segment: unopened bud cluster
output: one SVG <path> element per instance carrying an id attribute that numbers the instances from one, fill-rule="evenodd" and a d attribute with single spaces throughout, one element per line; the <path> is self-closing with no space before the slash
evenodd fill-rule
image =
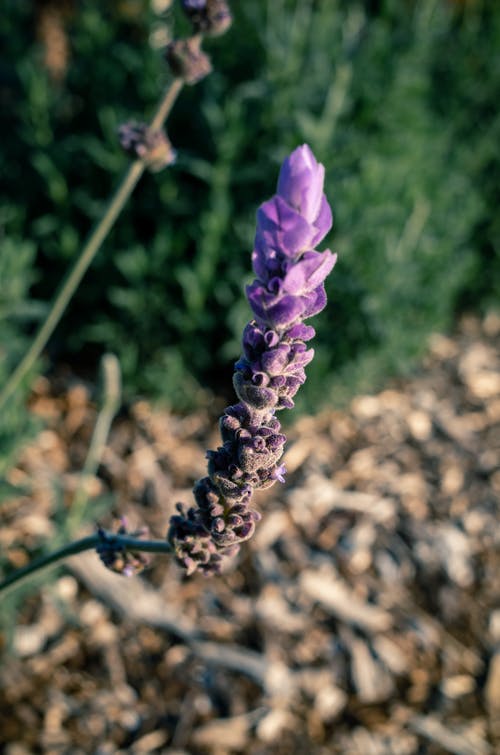
<path id="1" fill-rule="evenodd" d="M 132 576 L 137 574 L 144 570 L 150 563 L 150 557 L 145 553 L 141 551 L 134 551 L 124 547 L 115 535 L 99 528 L 98 533 L 100 541 L 96 550 L 103 564 L 109 569 L 124 576 Z M 116 535 L 127 535 L 133 538 L 142 539 L 148 537 L 148 529 L 145 527 L 129 533 L 125 519 L 122 519 L 117 531 Z"/>
<path id="2" fill-rule="evenodd" d="M 198 82 L 204 78 L 211 72 L 212 68 L 210 58 L 205 54 L 201 48 L 201 39 L 198 35 L 186 39 L 174 40 L 167 47 L 165 51 L 165 58 L 174 76 L 181 78 L 187 84 L 192 85 Z"/>
<path id="3" fill-rule="evenodd" d="M 331 210 L 323 192 L 324 170 L 307 145 L 302 145 L 288 157 L 281 168 L 276 195 L 260 207 L 257 217 L 257 229 L 252 259 L 256 279 L 247 289 L 247 296 L 255 318 L 245 327 L 243 338 L 243 354 L 235 366 L 234 385 L 240 403 L 226 409 L 220 421 L 222 444 L 216 451 L 208 451 L 208 475 L 196 483 L 194 490 L 196 506 L 189 509 L 178 503 L 178 514 L 171 518 L 168 538 L 179 564 L 190 574 L 198 570 L 206 574 L 219 573 L 227 559 L 238 552 L 240 544 L 251 537 L 261 516 L 251 505 L 252 492 L 284 481 L 285 469 L 281 462 L 285 440 L 275 411 L 294 406 L 293 397 L 306 378 L 304 369 L 315 353 L 305 345 L 315 334 L 314 329 L 303 321 L 319 312 L 326 304 L 324 281 L 334 266 L 336 257 L 328 250 L 321 252 L 314 250 L 332 226 Z"/>
<path id="4" fill-rule="evenodd" d="M 156 172 L 173 163 L 176 158 L 176 154 L 163 129 L 152 130 L 146 123 L 139 123 L 131 121 L 121 125 L 119 129 L 119 137 L 120 143 L 123 149 L 132 156 L 143 160 L 152 172 Z"/>
<path id="5" fill-rule="evenodd" d="M 184 11 L 191 21 L 194 33 L 215 36 L 225 33 L 232 23 L 232 18 L 228 3 L 224 0 L 182 0 L 182 4 Z"/>
<path id="6" fill-rule="evenodd" d="M 174 76 L 182 78 L 186 84 L 194 84 L 198 82 L 210 73 L 212 68 L 210 59 L 202 49 L 201 44 L 203 36 L 216 36 L 225 33 L 232 23 L 232 18 L 228 4 L 225 0 L 182 0 L 181 3 L 184 11 L 191 23 L 194 35 L 186 39 L 174 40 L 166 47 L 165 58 Z"/>
<path id="7" fill-rule="evenodd" d="M 189 85 L 195 84 L 207 76 L 212 70 L 210 58 L 201 48 L 203 36 L 214 36 L 222 34 L 231 26 L 232 18 L 228 3 L 224 0 L 181 0 L 182 8 L 192 24 L 193 35 L 184 39 L 175 39 L 167 45 L 164 55 L 166 62 L 174 76 Z M 151 171 L 156 172 L 173 163 L 176 155 L 163 129 L 152 129 L 145 123 L 130 122 L 120 126 L 119 133 L 120 144 L 126 152 L 137 158 L 142 159 Z"/>

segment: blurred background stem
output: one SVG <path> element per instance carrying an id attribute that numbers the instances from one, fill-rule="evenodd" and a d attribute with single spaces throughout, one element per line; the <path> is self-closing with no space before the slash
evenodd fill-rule
<path id="1" fill-rule="evenodd" d="M 89 496 L 88 491 L 88 482 L 96 473 L 104 451 L 112 421 L 120 405 L 121 397 L 121 379 L 119 362 L 114 354 L 105 354 L 101 361 L 104 386 L 104 395 L 102 408 L 98 414 L 89 448 L 85 462 L 68 516 L 66 518 L 64 527 L 67 537 L 74 537 L 82 521 L 86 504 Z"/>
<path id="2" fill-rule="evenodd" d="M 55 297 L 49 312 L 24 356 L 7 381 L 0 394 L 0 410 L 2 409 L 24 378 L 33 367 L 55 329 L 88 268 L 116 221 L 142 175 L 146 166 L 143 160 L 135 160 L 128 169 L 123 179 L 109 202 L 105 213 L 90 234 L 81 252 Z M 156 113 L 150 125 L 152 130 L 161 128 L 183 86 L 182 79 L 175 78 L 163 96 Z"/>

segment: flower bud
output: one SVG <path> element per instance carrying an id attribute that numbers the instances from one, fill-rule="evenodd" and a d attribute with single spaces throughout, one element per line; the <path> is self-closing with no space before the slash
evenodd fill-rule
<path id="1" fill-rule="evenodd" d="M 174 76 L 181 78 L 187 84 L 191 85 L 195 84 L 207 76 L 212 70 L 210 59 L 201 49 L 201 39 L 197 36 L 186 39 L 174 40 L 168 45 L 165 51 L 165 58 Z"/>
<path id="2" fill-rule="evenodd" d="M 176 158 L 176 154 L 163 129 L 153 130 L 145 123 L 128 122 L 123 124 L 119 128 L 119 138 L 122 148 L 128 153 L 135 157 L 143 160 L 152 172 L 157 172 L 174 162 Z"/>
<path id="3" fill-rule="evenodd" d="M 125 576 L 132 576 L 137 574 L 144 570 L 150 563 L 150 558 L 147 553 L 139 551 L 132 551 L 121 544 L 115 535 L 100 528 L 98 530 L 99 541 L 96 550 L 103 564 L 110 570 Z M 128 535 L 135 538 L 145 538 L 149 535 L 148 530 L 145 526 L 139 530 L 132 532 L 128 532 L 125 521 L 123 518 L 121 524 L 117 531 L 117 535 Z"/>
<path id="4" fill-rule="evenodd" d="M 182 0 L 182 6 L 184 11 L 192 23 L 194 32 L 214 36 L 220 35 L 226 32 L 232 23 L 232 18 L 228 3 L 224 0 Z"/>

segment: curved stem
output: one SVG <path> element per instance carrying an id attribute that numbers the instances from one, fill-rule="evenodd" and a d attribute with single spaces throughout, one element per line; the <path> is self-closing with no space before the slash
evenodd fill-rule
<path id="1" fill-rule="evenodd" d="M 60 320 L 68 304 L 100 247 L 110 231 L 145 170 L 145 163 L 141 160 L 135 160 L 130 166 L 107 207 L 101 219 L 91 232 L 79 256 L 56 295 L 49 313 L 21 361 L 13 372 L 0 393 L 0 410 L 5 405 L 23 379 L 33 367 Z M 183 86 L 183 81 L 177 77 L 172 82 L 161 101 L 150 126 L 154 129 L 161 127 Z"/>
<path id="2" fill-rule="evenodd" d="M 64 546 L 54 552 L 31 562 L 24 567 L 13 572 L 0 583 L 0 594 L 4 597 L 13 590 L 18 588 L 30 577 L 34 574 L 45 570 L 66 558 L 88 550 L 94 549 L 103 542 L 103 534 L 96 533 Z M 118 549 L 123 549 L 136 552 L 171 553 L 172 549 L 168 542 L 159 540 L 148 541 L 124 535 L 109 533 L 105 533 L 105 542 L 112 545 Z"/>

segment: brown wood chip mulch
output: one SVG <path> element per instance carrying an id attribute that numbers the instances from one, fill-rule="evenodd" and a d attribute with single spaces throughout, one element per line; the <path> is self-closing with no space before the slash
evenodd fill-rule
<path id="1" fill-rule="evenodd" d="M 258 497 L 264 516 L 255 538 L 246 545 L 233 569 L 221 578 L 184 578 L 169 558 L 157 557 L 143 576 L 127 579 L 106 571 L 92 552 L 71 559 L 58 578 L 24 597 L 10 638 L 5 630 L 0 671 L 0 752 L 6 755 L 151 753 L 223 755 L 227 753 L 349 755 L 495 755 L 500 749 L 500 317 L 491 313 L 482 321 L 465 317 L 455 337 L 435 336 L 419 374 L 376 395 L 355 397 L 348 411 L 328 411 L 298 420 L 291 430 L 287 454 L 288 482 Z M 177 500 L 191 503 L 191 485 L 205 470 L 204 450 L 218 444 L 214 418 L 201 414 L 180 418 L 138 402 L 116 419 L 97 477 L 88 480 L 84 531 L 94 519 L 109 524 L 111 509 L 134 525 L 147 524 L 154 536 L 162 536 Z M 40 379 L 33 398 L 33 411 L 45 419 L 46 427 L 25 450 L 9 481 L 30 487 L 30 493 L 2 504 L 0 546 L 12 567 L 24 564 L 28 552 L 55 537 L 70 507 L 97 414 L 87 385 L 70 380 L 62 391 Z"/>

